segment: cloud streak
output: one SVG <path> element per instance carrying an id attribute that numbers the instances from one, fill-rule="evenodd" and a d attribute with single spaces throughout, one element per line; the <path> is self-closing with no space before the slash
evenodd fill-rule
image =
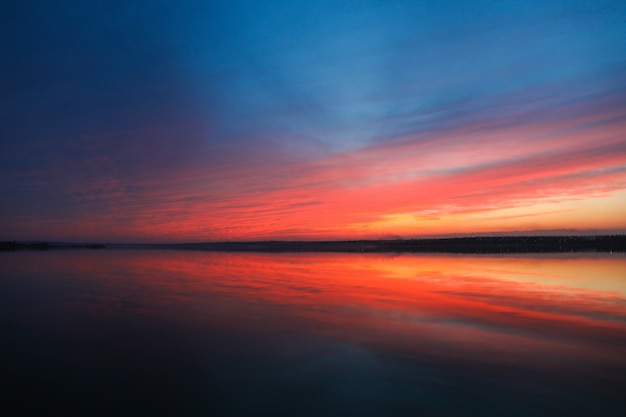
<path id="1" fill-rule="evenodd" d="M 565 5 L 555 1 L 529 7 L 515 5 L 469 6 L 455 1 L 450 10 L 404 2 L 383 5 L 373 1 L 358 10 L 328 2 L 296 6 L 277 1 L 271 9 L 251 1 L 201 4 L 188 0 L 176 8 L 116 3 L 101 17 L 88 1 L 54 12 L 45 6 L 30 14 L 16 4 L 9 9 L 2 31 L 8 41 L 1 52 L 14 58 L 2 66 L 5 92 L 0 108 L 4 127 L 0 168 L 2 197 L 0 238 L 141 241 L 167 241 L 278 238 L 321 239 L 560 229 L 624 232 L 623 206 L 626 202 L 626 80 L 620 17 L 625 11 L 620 3 L 602 2 L 591 8 L 584 1 Z M 83 35 L 75 39 L 67 27 Z"/>

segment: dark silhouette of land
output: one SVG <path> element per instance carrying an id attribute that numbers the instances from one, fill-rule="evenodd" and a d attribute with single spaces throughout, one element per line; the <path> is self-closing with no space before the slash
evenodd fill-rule
<path id="1" fill-rule="evenodd" d="M 106 248 L 199 250 L 233 252 L 382 252 L 467 253 L 485 254 L 494 253 L 548 253 L 571 252 L 626 252 L 626 235 L 604 235 L 602 236 L 513 236 L 412 239 L 384 240 L 305 241 L 275 241 L 186 243 L 168 244 L 79 244 L 36 242 L 0 242 L 0 250 L 6 251 L 23 250 L 70 249 L 101 249 Z"/>
<path id="2" fill-rule="evenodd" d="M 50 242 L 40 242 L 42 241 L 33 242 L 0 241 L 0 251 L 30 250 L 66 249 L 75 249 L 79 248 L 86 249 L 101 249 L 106 248 L 106 244 L 96 243 L 72 243 Z"/>

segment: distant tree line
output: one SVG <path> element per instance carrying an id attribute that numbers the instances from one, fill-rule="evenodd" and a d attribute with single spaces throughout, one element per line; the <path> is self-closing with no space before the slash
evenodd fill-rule
<path id="1" fill-rule="evenodd" d="M 610 235 L 608 236 L 514 236 L 425 239 L 324 241 L 268 241 L 246 242 L 216 242 L 154 245 L 150 247 L 192 250 L 227 251 L 280 252 L 399 252 L 486 253 L 528 253 L 561 252 L 626 252 L 626 235 Z"/>
<path id="2" fill-rule="evenodd" d="M 476 253 L 545 253 L 568 252 L 626 252 L 626 235 L 605 235 L 603 236 L 512 236 L 423 239 L 367 240 L 322 241 L 267 241 L 245 242 L 214 242 L 179 244 L 127 245 L 127 247 L 190 250 L 249 252 L 373 252 Z M 63 243 L 0 241 L 0 251 L 12 251 L 24 249 L 37 250 L 72 248 L 90 248 L 94 249 L 105 248 L 105 244 L 71 244 Z"/>

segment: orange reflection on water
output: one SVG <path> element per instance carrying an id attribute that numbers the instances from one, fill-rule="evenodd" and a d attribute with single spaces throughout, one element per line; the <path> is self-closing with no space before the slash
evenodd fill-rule
<path id="1" fill-rule="evenodd" d="M 296 329 L 361 344 L 401 355 L 429 355 L 453 359 L 472 353 L 474 360 L 530 366 L 564 366 L 579 359 L 626 370 L 626 259 L 622 257 L 519 257 L 326 254 L 266 254 L 169 251 L 104 251 L 97 253 L 58 253 L 37 255 L 48 258 L 48 262 L 31 262 L 22 268 L 45 268 L 81 280 L 84 287 L 65 307 L 105 315 L 144 314 L 175 320 L 192 327 L 210 321 L 223 327 L 243 329 L 270 325 L 278 329 Z"/>
<path id="2" fill-rule="evenodd" d="M 621 406 L 626 377 L 626 260 L 623 255 L 501 256 L 401 255 L 304 253 L 296 254 L 224 253 L 184 251 L 103 250 L 81 251 L 24 252 L 5 254 L 1 281 L 5 307 L 18 335 L 30 331 L 53 336 L 51 345 L 73 346 L 82 358 L 108 358 L 111 351 L 125 358 L 117 366 L 124 370 L 151 352 L 145 369 L 172 369 L 184 365 L 186 381 L 205 374 L 233 383 L 233 391 L 249 376 L 265 382 L 274 373 L 290 383 L 277 382 L 268 392 L 283 389 L 295 381 L 306 386 L 311 379 L 365 378 L 373 388 L 384 382 L 392 392 L 418 392 L 424 390 L 440 393 L 435 402 L 443 406 L 451 392 L 466 392 L 468 401 L 495 390 L 523 402 L 531 398 L 544 398 L 548 405 L 561 400 L 572 409 L 590 410 L 605 403 L 607 413 Z M 95 369 L 109 369 L 110 362 L 86 362 Z M 226 368 L 206 364 L 228 362 Z"/>
<path id="3" fill-rule="evenodd" d="M 626 373 L 626 259 L 623 255 L 483 256 L 355 254 L 274 254 L 144 250 L 19 252 L 4 255 L 0 282 L 5 318 L 18 343 L 13 355 L 34 347 L 28 335 L 49 341 L 38 354 L 46 358 L 47 346 L 61 346 L 50 355 L 81 375 L 84 365 L 98 372 L 116 365 L 122 376 L 142 363 L 141 376 L 156 369 L 164 375 L 183 370 L 174 386 L 200 380 L 196 387 L 203 396 L 220 388 L 240 396 L 240 385 L 249 384 L 248 397 L 261 390 L 265 396 L 319 382 L 331 400 L 338 392 L 357 401 L 391 401 L 401 400 L 420 411 L 425 397 L 437 407 L 449 407 L 448 396 L 463 393 L 472 415 L 481 415 L 484 395 L 499 407 L 491 415 L 504 415 L 510 399 L 534 416 L 535 408 L 550 410 L 558 402 L 565 416 L 576 410 L 590 411 L 601 407 L 607 415 L 622 407 Z M 346 382 L 346 388 L 326 386 L 339 379 Z M 316 393 L 313 389 L 310 399 L 317 404 Z M 372 391 L 384 396 L 371 398 Z"/>

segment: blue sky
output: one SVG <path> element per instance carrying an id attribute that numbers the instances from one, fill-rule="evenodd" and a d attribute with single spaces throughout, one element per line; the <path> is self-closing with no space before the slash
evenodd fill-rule
<path id="1" fill-rule="evenodd" d="M 0 213 L 9 223 L 0 229 L 2 238 L 35 237 L 34 218 L 43 237 L 96 238 L 99 230 L 113 239 L 148 239 L 143 233 L 150 224 L 163 228 L 164 237 L 170 239 L 176 224 L 193 223 L 191 209 L 169 210 L 187 199 L 207 203 L 193 208 L 204 213 L 215 209 L 210 202 L 234 199 L 228 193 L 249 197 L 245 204 L 262 208 L 275 201 L 274 190 L 288 188 L 284 178 L 298 178 L 303 189 L 326 179 L 326 190 L 344 186 L 342 178 L 328 179 L 326 161 L 347 158 L 400 143 L 422 144 L 447 174 L 473 166 L 446 165 L 446 155 L 475 141 L 469 136 L 498 134 L 484 151 L 517 146 L 509 131 L 532 131 L 522 140 L 537 142 L 536 156 L 544 139 L 601 126 L 605 143 L 624 153 L 623 140 L 607 137 L 623 133 L 626 79 L 626 6 L 620 1 L 550 1 L 470 1 L 417 2 L 413 1 L 218 1 L 8 2 L 1 18 L 2 51 L 0 116 L 2 121 L 0 193 L 5 201 Z M 181 233 L 177 238 L 335 235 L 343 223 L 346 235 L 374 233 L 347 223 L 344 210 L 341 224 L 304 224 L 298 211 L 291 223 L 268 224 L 262 231 L 234 230 L 202 213 L 195 222 L 204 226 L 196 233 Z M 357 183 L 377 183 L 375 166 L 392 164 L 403 155 L 388 154 L 352 169 L 361 172 Z M 320 200 L 332 211 L 334 197 L 312 187 L 310 200 Z M 63 235 L 75 219 L 101 226 Z M 622 179 L 602 180 L 597 186 L 621 190 Z M 385 181 L 413 175 L 406 169 L 385 175 Z M 455 196 L 449 202 L 433 201 L 433 210 L 456 205 Z M 552 122 L 566 125 L 559 134 L 544 129 Z M 626 160 L 594 169 L 620 170 Z M 248 179 L 241 167 L 254 167 L 257 172 Z M 371 218 L 385 216 L 381 211 L 366 209 Z M 562 188 L 559 195 L 570 195 L 572 190 Z M 527 206 L 535 201 L 517 197 Z M 403 214 L 418 210 L 407 205 Z M 494 154 L 491 165 L 503 160 Z M 420 234 L 414 226 L 406 234 Z M 563 143 L 561 152 L 572 151 Z"/>

